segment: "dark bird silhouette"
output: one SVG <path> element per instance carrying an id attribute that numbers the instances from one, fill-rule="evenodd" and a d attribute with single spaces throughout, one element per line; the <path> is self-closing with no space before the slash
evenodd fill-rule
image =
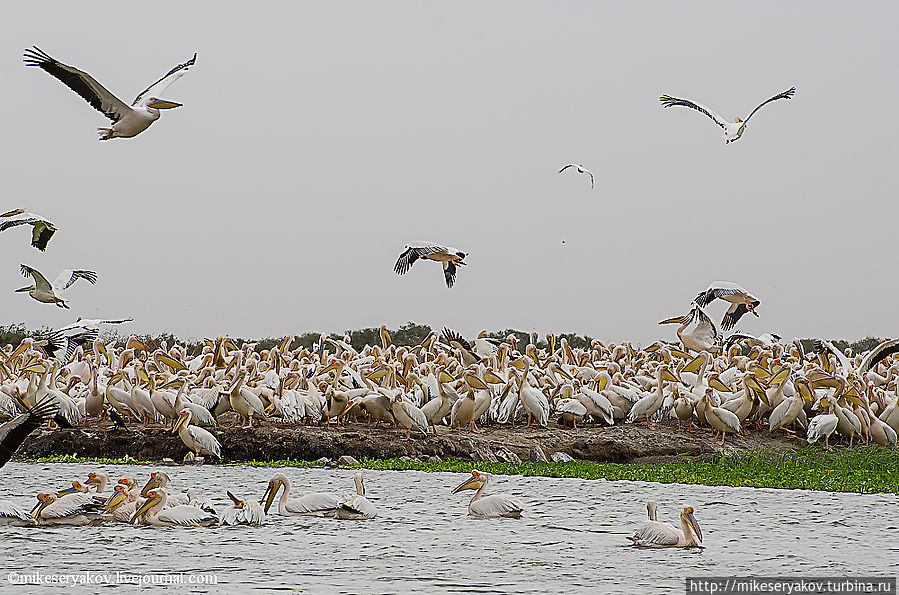
<path id="1" fill-rule="evenodd" d="M 27 411 L 0 425 L 0 467 L 6 464 L 25 439 L 45 421 L 57 413 L 57 407 L 52 397 L 39 402 L 33 407 L 29 408 L 25 402 L 20 399 L 20 404 L 25 407 Z"/>

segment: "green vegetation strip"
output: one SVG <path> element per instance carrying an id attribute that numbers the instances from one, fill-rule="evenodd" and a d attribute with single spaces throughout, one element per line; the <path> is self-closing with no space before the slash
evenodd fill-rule
<path id="1" fill-rule="evenodd" d="M 453 472 L 468 472 L 474 468 L 495 474 L 696 484 L 715 486 L 758 487 L 866 493 L 899 493 L 899 451 L 868 447 L 827 451 L 813 447 L 797 451 L 757 451 L 735 455 L 716 454 L 701 460 L 684 456 L 679 462 L 659 464 L 605 464 L 586 462 L 546 463 L 541 462 L 499 463 L 456 461 L 428 463 L 397 459 L 364 459 L 359 466 L 375 470 L 407 470 Z M 124 459 L 88 459 L 67 455 L 34 459 L 29 462 L 48 462 L 152 465 L 157 463 Z M 322 467 L 322 462 L 291 460 L 237 463 L 262 467 Z"/>

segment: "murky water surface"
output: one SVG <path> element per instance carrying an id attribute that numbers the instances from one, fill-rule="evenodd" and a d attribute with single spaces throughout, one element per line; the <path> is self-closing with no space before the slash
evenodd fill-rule
<path id="1" fill-rule="evenodd" d="M 872 495 L 508 476 L 496 476 L 485 492 L 514 494 L 526 507 L 523 519 L 478 520 L 467 517 L 467 504 L 472 492 L 449 493 L 467 475 L 448 473 L 365 471 L 367 494 L 380 511 L 377 519 L 362 521 L 277 516 L 275 506 L 263 527 L 175 528 L 137 527 L 117 523 L 91 527 L 0 527 L 3 549 L 0 591 L 50 592 L 44 587 L 10 584 L 10 573 L 104 575 L 122 591 L 141 590 L 122 581 L 133 575 L 178 574 L 184 582 L 196 575 L 214 575 L 217 585 L 189 587 L 198 592 L 246 592 L 279 589 L 337 593 L 456 592 L 507 593 L 612 592 L 683 592 L 685 575 L 899 575 L 898 498 L 893 495 Z M 313 491 L 344 493 L 353 491 L 352 470 L 327 469 L 165 466 L 171 478 L 170 493 L 194 487 L 217 508 L 227 506 L 226 490 L 259 499 L 271 474 L 281 470 L 292 480 L 294 496 Z M 85 480 L 89 471 L 100 470 L 114 479 L 134 474 L 142 485 L 154 467 L 8 463 L 1 471 L 0 496 L 30 510 L 39 491 L 64 488 L 74 479 Z M 643 550 L 632 547 L 627 539 L 645 518 L 645 502 L 653 498 L 661 504 L 660 519 L 677 524 L 680 507 L 692 505 L 704 535 L 704 549 Z M 110 585 L 86 589 L 108 592 Z"/>

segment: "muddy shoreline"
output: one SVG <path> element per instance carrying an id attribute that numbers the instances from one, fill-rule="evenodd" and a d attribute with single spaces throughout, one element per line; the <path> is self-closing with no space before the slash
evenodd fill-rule
<path id="1" fill-rule="evenodd" d="M 223 417 L 223 424 L 212 431 L 222 445 L 223 462 L 272 461 L 291 459 L 313 461 L 324 457 L 333 461 L 346 454 L 357 459 L 370 458 L 381 459 L 407 457 L 422 461 L 452 460 L 512 462 L 551 459 L 555 453 L 564 453 L 577 460 L 620 463 L 668 463 L 680 455 L 699 456 L 721 450 L 708 432 L 678 432 L 675 424 L 660 424 L 652 430 L 641 424 L 624 424 L 611 427 L 587 426 L 574 430 L 551 424 L 548 428 L 531 427 L 487 426 L 481 434 L 461 435 L 447 427 L 438 428 L 438 435 L 414 435 L 410 441 L 403 441 L 405 430 L 382 427 L 371 429 L 360 423 L 351 423 L 339 429 L 314 426 L 298 426 L 269 421 L 251 429 L 243 429 L 233 420 Z M 29 437 L 16 454 L 19 460 L 61 455 L 75 455 L 88 458 L 130 458 L 141 461 L 183 460 L 188 451 L 177 435 L 160 427 L 116 429 L 109 423 L 94 420 L 79 428 L 71 429 L 39 430 Z M 752 430 L 745 436 L 728 436 L 723 451 L 730 454 L 760 449 L 800 449 L 806 441 L 779 433 L 770 434 L 765 430 Z M 215 461 L 206 457 L 207 464 Z"/>

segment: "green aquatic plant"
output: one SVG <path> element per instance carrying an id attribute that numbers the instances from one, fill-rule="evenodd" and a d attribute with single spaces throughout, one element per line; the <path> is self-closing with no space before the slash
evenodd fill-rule
<path id="1" fill-rule="evenodd" d="M 699 457 L 680 456 L 675 462 L 655 464 L 631 464 L 597 463 L 581 461 L 554 463 L 528 461 L 517 463 L 470 462 L 453 460 L 436 463 L 430 463 L 404 459 L 363 459 L 358 466 L 375 470 L 405 470 L 467 473 L 476 468 L 493 474 L 652 482 L 698 484 L 715 486 L 756 487 L 866 493 L 899 493 L 899 450 L 874 447 L 859 447 L 829 451 L 815 446 L 799 450 L 780 451 L 760 450 L 734 455 L 717 454 Z M 152 465 L 160 463 L 127 459 L 80 458 L 75 455 L 62 455 L 29 460 L 35 462 L 83 463 Z M 326 462 L 290 459 L 274 461 L 257 461 L 235 464 L 259 467 L 324 467 Z"/>

